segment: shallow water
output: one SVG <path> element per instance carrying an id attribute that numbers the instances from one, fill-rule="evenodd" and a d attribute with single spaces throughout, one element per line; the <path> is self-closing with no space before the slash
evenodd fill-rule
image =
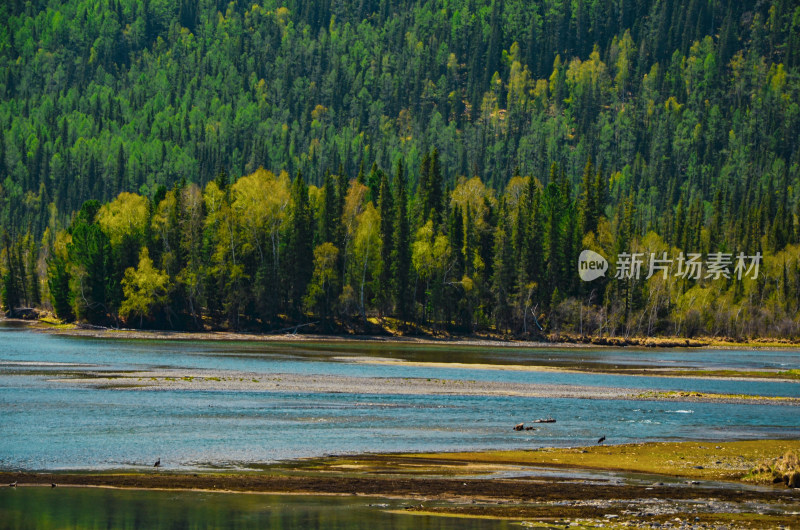
<path id="1" fill-rule="evenodd" d="M 799 383 L 692 379 L 369 364 L 342 361 L 338 358 L 368 355 L 418 361 L 524 364 L 542 364 L 543 357 L 556 358 L 575 364 L 590 355 L 593 364 L 619 364 L 620 359 L 657 364 L 662 357 L 675 364 L 709 367 L 722 365 L 755 368 L 798 368 L 800 357 L 795 351 L 767 352 L 676 350 L 621 351 L 529 350 L 502 347 L 459 348 L 456 352 L 440 346 L 392 346 L 343 343 L 290 343 L 270 344 L 108 340 L 60 337 L 0 325 L 0 469 L 101 469 L 146 467 L 160 457 L 167 468 L 245 467 L 249 464 L 331 454 L 543 447 L 591 444 L 602 434 L 612 443 L 658 440 L 726 440 L 771 437 L 800 437 L 797 406 L 753 404 L 698 403 L 483 396 L 176 390 L 112 390 L 78 386 L 54 379 L 57 374 L 74 370 L 147 370 L 160 367 L 247 371 L 263 374 L 288 373 L 359 376 L 440 378 L 623 387 L 642 389 L 689 390 L 800 397 Z M 547 416 L 557 417 L 558 423 L 538 425 L 536 431 L 512 432 L 512 425 Z"/>
<path id="2" fill-rule="evenodd" d="M 647 366 L 665 368 L 780 370 L 800 368 L 800 351 L 787 350 L 781 351 L 676 349 L 623 350 L 574 348 L 534 348 L 366 343 L 334 341 L 325 343 L 285 342 L 264 343 L 197 341 L 116 340 L 55 336 L 30 332 L 18 327 L 4 327 L 0 322 L 0 370 L 21 367 L 13 363 L 36 361 L 40 369 L 51 371 L 54 363 L 61 363 L 63 368 L 90 366 L 94 369 L 141 370 L 155 367 L 250 371 L 264 373 L 326 374 L 371 377 L 414 377 L 623 387 L 660 390 L 684 390 L 774 396 L 800 396 L 800 384 L 796 382 L 674 378 L 585 373 L 569 373 L 471 369 L 467 367 L 450 368 L 426 366 L 404 366 L 347 362 L 351 358 L 386 358 L 418 362 L 577 367 L 588 365 L 596 368 L 606 366 Z"/>
<path id="3" fill-rule="evenodd" d="M 248 528 L 295 528 L 358 529 L 393 528 L 401 530 L 498 529 L 511 528 L 511 522 L 387 513 L 391 509 L 403 509 L 404 502 L 359 497 L 307 496 L 215 493 L 184 491 L 144 491 L 89 488 L 58 488 L 26 487 L 0 489 L 0 529 L 45 528 L 137 528 L 160 529 L 193 528 L 235 529 Z"/>

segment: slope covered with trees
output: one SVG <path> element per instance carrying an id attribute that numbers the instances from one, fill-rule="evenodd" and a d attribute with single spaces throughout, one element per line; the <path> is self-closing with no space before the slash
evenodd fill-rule
<path id="1" fill-rule="evenodd" d="M 800 168 L 800 9 L 791 1 L 764 2 L 596 0 L 526 2 L 522 1 L 198 2 L 73 0 L 4 3 L 0 36 L 0 219 L 5 232 L 1 266 L 5 307 L 49 302 L 61 317 L 137 325 L 271 327 L 312 318 L 325 322 L 377 314 L 471 331 L 490 328 L 521 333 L 561 330 L 609 333 L 797 334 L 800 285 L 798 209 Z M 577 279 L 577 255 L 585 247 L 612 258 L 623 252 L 764 254 L 759 279 L 653 277 L 647 280 L 608 277 L 588 284 Z"/>

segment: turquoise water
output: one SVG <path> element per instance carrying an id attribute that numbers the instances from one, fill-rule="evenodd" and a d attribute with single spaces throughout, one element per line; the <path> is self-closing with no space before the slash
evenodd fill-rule
<path id="1" fill-rule="evenodd" d="M 511 522 L 387 513 L 386 510 L 404 508 L 404 502 L 356 497 L 307 496 L 148 491 L 83 488 L 56 488 L 27 487 L 0 489 L 0 529 L 71 528 L 105 528 L 190 529 L 292 528 L 361 529 L 392 528 L 400 530 L 501 529 L 513 528 Z"/>
<path id="2" fill-rule="evenodd" d="M 800 437 L 798 407 L 782 405 L 654 402 L 643 401 L 441 395 L 394 395 L 339 393 L 209 391 L 192 390 L 147 391 L 89 388 L 52 380 L 61 370 L 139 370 L 160 367 L 248 371 L 262 374 L 293 373 L 328 375 L 440 378 L 623 387 L 641 389 L 690 390 L 800 397 L 799 383 L 711 380 L 609 375 L 361 364 L 341 359 L 356 356 L 377 356 L 420 361 L 495 362 L 507 364 L 581 364 L 642 364 L 705 367 L 734 366 L 756 369 L 800 368 L 800 356 L 795 352 L 668 350 L 647 351 L 468 348 L 321 343 L 271 344 L 103 340 L 52 336 L 7 326 L 0 328 L 0 469 L 100 469 L 149 467 L 159 456 L 167 468 L 239 467 L 300 457 L 365 452 L 458 450 L 578 445 L 591 444 L 602 434 L 612 443 L 658 440 L 725 440 L 770 437 Z M 531 432 L 512 432 L 512 424 L 550 415 L 559 420 Z"/>
<path id="3" fill-rule="evenodd" d="M 485 381 L 527 382 L 672 390 L 689 390 L 781 396 L 797 396 L 800 389 L 799 383 L 712 380 L 596 374 L 512 371 L 365 364 L 348 362 L 341 360 L 357 356 L 401 359 L 411 361 L 571 366 L 588 364 L 593 367 L 612 366 L 647 366 L 669 368 L 719 369 L 728 367 L 766 370 L 800 368 L 800 354 L 796 351 L 705 350 L 693 349 L 678 350 L 547 349 L 521 349 L 505 347 L 468 347 L 348 343 L 258 343 L 179 341 L 115 340 L 51 336 L 0 325 L 0 362 L 72 363 L 96 368 L 141 370 L 155 367 L 250 371 L 264 373 L 326 374 L 371 377 L 411 377 L 452 378 Z"/>

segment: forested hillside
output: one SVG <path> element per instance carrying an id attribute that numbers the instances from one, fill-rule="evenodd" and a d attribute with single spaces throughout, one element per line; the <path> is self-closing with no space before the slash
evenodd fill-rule
<path id="1" fill-rule="evenodd" d="M 0 211 L 4 307 L 51 304 L 58 316 L 114 324 L 268 329 L 311 319 L 334 330 L 339 322 L 383 316 L 468 332 L 489 329 L 520 334 L 566 331 L 619 334 L 800 335 L 800 226 L 800 7 L 790 1 L 511 0 L 279 2 L 41 0 L 0 5 Z M 758 279 L 657 274 L 648 279 L 607 276 L 590 283 L 578 279 L 577 258 L 584 247 L 612 260 L 622 253 L 764 255 Z"/>

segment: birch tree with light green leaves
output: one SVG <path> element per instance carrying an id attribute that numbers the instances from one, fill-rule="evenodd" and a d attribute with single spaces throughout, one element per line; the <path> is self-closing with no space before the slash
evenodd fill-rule
<path id="1" fill-rule="evenodd" d="M 437 304 L 441 297 L 442 289 L 451 266 L 450 260 L 451 252 L 451 247 L 447 237 L 441 234 L 435 234 L 433 228 L 433 221 L 431 220 L 417 231 L 416 239 L 412 245 L 412 262 L 420 280 L 425 286 L 423 304 L 423 320 L 427 320 L 435 311 Z"/>
<path id="2" fill-rule="evenodd" d="M 131 267 L 126 270 L 122 282 L 124 298 L 120 306 L 120 316 L 126 319 L 138 318 L 141 327 L 144 318 L 149 317 L 156 313 L 158 306 L 163 305 L 167 300 L 167 292 L 169 280 L 169 275 L 163 271 L 155 268 L 147 247 L 142 247 L 140 254 L 139 262 L 136 268 Z"/>

